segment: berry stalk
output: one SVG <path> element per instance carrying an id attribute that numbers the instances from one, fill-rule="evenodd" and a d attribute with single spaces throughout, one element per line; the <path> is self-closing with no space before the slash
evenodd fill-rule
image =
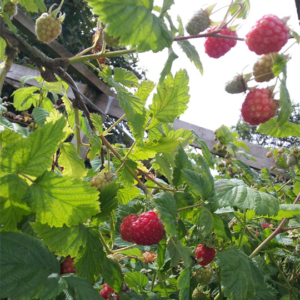
<path id="1" fill-rule="evenodd" d="M 284 218 L 280 224 L 274 232 L 265 240 L 251 253 L 249 257 L 251 258 L 255 256 L 268 242 L 278 234 L 279 234 L 281 229 L 284 225 L 287 220 L 287 218 Z M 293 204 L 297 204 L 297 203 L 300 199 L 300 193 L 299 193 Z"/>
<path id="2" fill-rule="evenodd" d="M 191 39 L 195 38 L 208 37 L 220 38 L 233 40 L 240 41 L 244 41 L 244 39 L 242 38 L 229 36 L 227 35 L 218 34 L 218 33 L 220 30 L 209 33 L 196 35 L 192 36 L 186 36 L 176 37 L 175 36 L 174 41 L 179 41 Z"/>

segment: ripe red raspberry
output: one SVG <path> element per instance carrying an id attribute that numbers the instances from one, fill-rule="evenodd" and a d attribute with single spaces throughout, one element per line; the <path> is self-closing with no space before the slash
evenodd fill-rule
<path id="1" fill-rule="evenodd" d="M 164 228 L 162 222 L 154 211 L 150 211 L 142 214 L 136 221 L 132 223 L 131 232 L 132 239 L 136 244 L 141 245 L 146 245 L 148 246 L 158 244 L 165 234 Z"/>
<path id="2" fill-rule="evenodd" d="M 270 228 L 270 224 L 268 223 L 262 223 L 261 225 L 264 229 L 269 228 Z"/>
<path id="3" fill-rule="evenodd" d="M 288 40 L 289 30 L 285 23 L 276 16 L 271 14 L 263 16 L 260 20 L 258 20 L 247 35 L 245 41 L 248 46 L 249 50 L 254 52 L 259 55 L 264 54 L 268 54 L 272 52 L 279 52 L 283 46 L 287 43 Z"/>
<path id="4" fill-rule="evenodd" d="M 104 283 L 101 292 L 100 290 L 100 295 L 105 299 L 110 299 L 111 296 L 116 295 L 117 295 L 117 296 L 117 300 L 120 300 L 121 299 L 119 295 L 118 296 L 117 294 L 114 290 L 107 285 L 107 283 Z"/>
<path id="5" fill-rule="evenodd" d="M 76 268 L 73 266 L 74 262 L 74 261 L 69 255 L 61 264 L 60 266 L 61 274 L 74 273 L 76 273 Z"/>
<path id="6" fill-rule="evenodd" d="M 205 51 L 210 57 L 214 58 L 218 58 L 226 54 L 230 49 L 236 45 L 237 41 L 235 40 L 221 38 L 207 37 L 205 43 L 204 42 Z M 237 37 L 237 33 L 235 31 L 231 31 L 229 28 L 225 27 L 218 33 L 220 34 L 235 37 Z M 213 31 L 218 27 L 216 26 L 207 31 L 209 32 L 209 33 Z"/>
<path id="7" fill-rule="evenodd" d="M 278 107 L 277 103 L 270 96 L 270 91 L 267 89 L 254 89 L 248 93 L 246 98 L 243 104 L 242 103 L 242 108 L 241 112 L 242 114 L 243 120 L 251 125 L 258 125 L 267 121 L 271 118 L 275 116 L 276 111 Z"/>
<path id="8" fill-rule="evenodd" d="M 133 242 L 131 234 L 131 229 L 133 221 L 134 223 L 138 218 L 138 216 L 134 214 L 130 214 L 132 215 L 129 215 L 123 219 L 120 229 L 120 233 L 123 240 L 130 242 Z"/>
<path id="9" fill-rule="evenodd" d="M 196 250 L 196 254 L 197 260 L 199 265 L 205 266 L 212 262 L 214 258 L 216 253 L 215 254 L 215 249 L 213 248 L 206 247 L 205 245 L 201 244 L 199 244 Z"/>

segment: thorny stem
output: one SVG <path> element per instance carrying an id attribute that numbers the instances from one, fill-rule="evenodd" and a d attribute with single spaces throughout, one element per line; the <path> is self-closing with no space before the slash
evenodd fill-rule
<path id="1" fill-rule="evenodd" d="M 110 171 L 111 168 L 110 167 L 110 151 L 108 147 L 106 147 L 107 149 L 107 168 L 109 173 Z"/>
<path id="2" fill-rule="evenodd" d="M 77 107 L 74 108 L 75 120 L 75 124 L 76 136 L 77 152 L 80 156 L 81 135 L 80 137 L 80 126 L 79 111 Z"/>
<path id="3" fill-rule="evenodd" d="M 104 137 L 105 136 L 116 126 L 126 117 L 125 114 L 122 116 L 113 124 L 105 131 L 103 133 Z"/>
<path id="4" fill-rule="evenodd" d="M 177 209 L 177 212 L 182 211 L 193 208 L 195 208 L 203 205 L 201 204 L 203 203 L 199 204 L 201 203 L 194 205 L 181 208 Z"/>
<path id="5" fill-rule="evenodd" d="M 108 58 L 111 57 L 121 56 L 127 54 L 135 53 L 138 50 L 135 48 L 131 49 L 116 51 L 104 53 L 101 52 L 99 53 L 92 54 L 79 57 L 73 57 L 68 59 L 69 64 L 79 63 L 83 63 L 86 61 L 87 61 L 104 57 Z"/>
<path id="6" fill-rule="evenodd" d="M 286 185 L 290 183 L 292 180 L 291 179 L 289 180 L 279 188 L 276 192 L 278 192 L 283 189 Z"/>
<path id="7" fill-rule="evenodd" d="M 99 231 L 99 236 L 102 243 L 107 253 L 108 254 L 112 254 L 112 252 L 108 247 L 102 235 L 100 229 Z"/>
<path id="8" fill-rule="evenodd" d="M 113 253 L 117 253 L 128 249 L 133 248 L 137 246 L 137 244 L 134 244 L 120 249 L 110 251 Z"/>
<path id="9" fill-rule="evenodd" d="M 151 193 L 140 179 L 137 175 L 125 162 L 124 165 L 130 173 L 137 181 L 141 187 L 145 192 L 148 195 L 152 198 L 152 194 Z M 122 162 L 123 162 L 122 156 L 116 151 L 103 135 L 101 135 L 100 138 L 105 146 L 107 146 L 116 157 Z"/>
<path id="10" fill-rule="evenodd" d="M 155 269 L 153 275 L 153 276 L 150 289 L 151 293 L 153 291 L 154 285 L 156 278 L 157 271 Z"/>
<path id="11" fill-rule="evenodd" d="M 274 232 L 265 240 L 251 253 L 249 257 L 251 258 L 257 254 L 268 242 L 278 234 L 281 232 L 281 229 L 284 225 L 287 220 L 287 218 L 284 218 L 280 224 Z M 293 204 L 296 204 L 300 199 L 300 192 L 299 194 L 295 200 Z"/>
<path id="12" fill-rule="evenodd" d="M 219 34 L 215 31 L 214 32 L 203 34 L 194 35 L 188 36 L 176 37 L 175 36 L 174 41 L 179 41 L 191 39 L 205 37 L 210 37 L 219 38 L 235 40 L 240 41 L 244 41 L 244 39 L 242 38 Z"/>
<path id="13" fill-rule="evenodd" d="M 164 189 L 166 188 L 154 178 L 151 176 L 146 172 L 139 168 L 138 167 L 138 171 L 143 175 L 149 179 L 147 180 L 151 180 L 152 181 L 160 187 Z"/>

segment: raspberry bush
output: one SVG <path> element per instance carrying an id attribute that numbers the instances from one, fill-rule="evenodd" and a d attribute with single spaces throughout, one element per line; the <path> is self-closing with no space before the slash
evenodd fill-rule
<path id="1" fill-rule="evenodd" d="M 213 86 L 226 85 L 225 90 L 240 99 L 242 117 L 251 124 L 259 124 L 258 131 L 273 137 L 300 136 L 300 126 L 288 122 L 292 107 L 287 86 L 288 49 L 300 36 L 277 16 L 267 15 L 255 24 L 245 38 L 240 36 L 236 20 L 248 26 L 249 1 L 234 2 L 225 7 L 223 2 L 206 9 L 202 8 L 184 25 L 180 18 L 172 21 L 172 1 L 164 1 L 162 7 L 154 6 L 152 1 L 88 0 L 88 4 L 99 27 L 93 27 L 85 50 L 71 57 L 55 58 L 43 46 L 57 37 L 64 25 L 62 11 L 69 5 L 80 5 L 80 1 L 61 3 L 59 7 L 46 7 L 42 0 L 11 1 L 3 0 L 1 4 L 0 57 L 3 62 L 0 71 L 0 90 L 5 89 L 4 80 L 11 83 L 10 71 L 23 55 L 29 57 L 33 68 L 39 68 L 40 76 L 24 76 L 18 89 L 8 99 L 1 94 L 0 111 L 0 299 L 79 299 L 99 300 L 224 299 L 240 300 L 269 299 L 299 299 L 300 187 L 300 150 L 295 146 L 270 149 L 264 153 L 251 153 L 249 145 L 239 139 L 238 134 L 223 125 L 215 131 L 209 145 L 194 131 L 174 128 L 173 123 L 189 108 L 189 76 L 184 68 L 172 73 L 172 64 L 178 55 L 174 52 L 177 44 L 202 73 L 201 57 L 218 58 L 243 43 L 259 55 L 264 54 L 253 67 L 253 72 L 238 75 L 232 80 L 214 81 Z M 114 121 L 91 102 L 89 95 L 78 92 L 72 65 L 82 63 L 92 69 L 116 94 L 124 115 Z M 131 72 L 120 67 L 111 68 L 106 64 L 110 58 L 151 51 L 155 53 L 169 48 L 169 57 L 156 83 L 138 78 Z M 36 20 L 36 37 L 32 41 L 13 15 L 16 7 Z M 261 155 L 275 164 L 270 170 L 257 163 L 257 169 L 250 168 L 247 162 Z M 211 13 L 224 10 L 224 18 L 217 24 L 208 20 Z M 206 38 L 203 49 L 190 43 L 191 39 Z M 261 87 L 262 78 L 268 83 Z M 185 35 L 184 28 L 192 35 Z M 109 119 L 109 126 L 103 121 Z M 116 133 L 123 137 L 116 139 Z"/>

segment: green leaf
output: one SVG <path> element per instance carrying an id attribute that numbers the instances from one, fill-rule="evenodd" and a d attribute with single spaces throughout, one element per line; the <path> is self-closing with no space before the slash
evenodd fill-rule
<path id="1" fill-rule="evenodd" d="M 147 276 L 139 272 L 133 272 L 129 273 L 125 273 L 125 277 L 124 278 L 126 283 L 129 287 L 133 289 L 137 292 L 139 292 L 139 290 L 143 290 L 146 286 L 148 284 L 148 280 Z"/>
<path id="2" fill-rule="evenodd" d="M 172 182 L 172 166 L 174 162 L 172 156 L 172 154 L 164 154 L 160 155 L 156 154 L 155 159 L 156 160 L 152 162 L 152 167 L 153 165 L 154 169 L 160 172 L 167 178 L 170 183 Z"/>
<path id="3" fill-rule="evenodd" d="M 176 209 L 176 202 L 172 195 L 169 192 L 165 193 L 159 197 L 155 198 L 152 200 L 158 210 L 160 214 L 160 218 L 162 221 L 165 227 L 166 232 L 171 236 L 177 235 L 176 234 L 176 230 L 175 221 L 177 212 Z"/>
<path id="4" fill-rule="evenodd" d="M 18 1 L 20 5 L 25 7 L 26 11 L 31 12 L 38 12 L 40 9 L 40 12 L 45 12 L 47 9 L 45 5 L 43 0 L 20 0 Z"/>
<path id="5" fill-rule="evenodd" d="M 283 55 L 277 54 L 274 61 L 272 71 L 276 77 L 279 76 L 282 71 L 282 70 L 286 65 L 287 61 L 285 56 Z"/>
<path id="6" fill-rule="evenodd" d="M 160 15 L 160 19 L 161 17 L 162 19 L 167 11 L 168 10 L 169 10 L 174 3 L 174 0 L 164 0 Z"/>
<path id="7" fill-rule="evenodd" d="M 202 76 L 203 74 L 203 68 L 198 52 L 194 46 L 187 40 L 182 40 L 184 41 L 178 41 L 178 43 L 180 47 L 182 50 L 190 60 L 196 66 L 197 70 L 199 70 Z"/>
<path id="8" fill-rule="evenodd" d="M 182 257 L 186 268 L 190 267 L 192 262 L 191 258 L 191 254 L 192 252 L 190 248 L 186 247 L 183 246 L 181 242 L 176 240 L 176 238 L 171 238 L 168 243 L 167 247 L 171 260 L 171 266 L 173 267 L 177 267 L 178 263 Z"/>
<path id="9" fill-rule="evenodd" d="M 102 268 L 102 275 L 105 281 L 114 291 L 118 293 L 122 290 L 123 284 L 123 277 L 121 269 L 119 263 L 112 259 L 106 258 L 105 259 Z"/>
<path id="10" fill-rule="evenodd" d="M 101 192 L 99 200 L 101 204 L 100 208 L 101 210 L 100 217 L 101 215 L 102 220 L 110 214 L 113 209 L 117 208 L 118 204 L 117 196 L 118 192 L 119 184 L 115 181 L 102 189 Z"/>
<path id="11" fill-rule="evenodd" d="M 240 3 L 242 5 L 242 9 L 241 10 L 236 17 L 239 18 L 246 19 L 250 11 L 250 0 L 235 0 L 234 3 Z M 232 16 L 237 12 L 240 7 L 241 6 L 235 5 L 231 5 L 230 9 L 229 11 Z"/>
<path id="12" fill-rule="evenodd" d="M 89 115 L 91 116 L 90 117 L 93 124 L 97 131 L 97 136 L 99 136 L 103 133 L 102 122 L 101 116 L 97 114 L 93 113 Z"/>
<path id="13" fill-rule="evenodd" d="M 29 187 L 27 183 L 15 174 L 10 174 L 0 178 L 0 223 L 3 225 L 0 227 L 0 231 L 13 231 L 17 229 L 17 225 L 24 215 L 28 215 L 30 213 L 30 209 L 25 202 L 21 201 L 26 192 Z"/>
<path id="14" fill-rule="evenodd" d="M 268 121 L 267 122 L 260 125 L 256 132 L 262 133 L 277 138 L 289 137 L 291 136 L 300 137 L 300 127 L 299 125 L 287 122 L 282 125 L 280 127 L 275 118 L 273 118 Z"/>
<path id="15" fill-rule="evenodd" d="M 222 125 L 218 130 L 217 128 L 217 132 L 216 136 L 219 141 L 224 145 L 228 145 L 229 143 L 234 141 L 234 139 L 231 132 L 230 131 L 226 126 Z"/>
<path id="16" fill-rule="evenodd" d="M 294 31 L 292 31 L 292 34 L 293 36 L 296 40 L 299 45 L 300 43 L 300 37 L 298 33 Z"/>
<path id="17" fill-rule="evenodd" d="M 228 223 L 216 214 L 213 214 L 213 229 L 212 231 L 219 237 L 226 241 L 230 241 L 231 239 L 231 233 L 228 227 Z"/>
<path id="18" fill-rule="evenodd" d="M 39 88 L 33 86 L 33 87 L 22 88 L 17 90 L 12 94 L 14 97 L 14 106 L 17 110 L 22 111 L 27 110 L 33 105 L 36 103 L 37 99 L 35 96 L 38 96 L 39 98 L 39 94 L 35 94 L 33 93 L 39 90 Z"/>
<path id="19" fill-rule="evenodd" d="M 65 281 L 66 281 L 68 285 L 68 289 L 64 291 L 64 295 L 60 298 L 58 300 L 72 299 L 81 300 L 103 300 L 103 298 L 102 298 L 97 290 L 93 288 L 93 286 L 92 282 L 86 279 L 78 277 L 73 274 L 67 274 L 62 276 Z"/>
<path id="20" fill-rule="evenodd" d="M 124 205 L 131 201 L 132 200 L 140 195 L 140 191 L 137 187 L 125 188 L 123 187 L 118 190 L 117 198 L 119 202 L 120 203 Z"/>
<path id="21" fill-rule="evenodd" d="M 41 176 L 37 178 L 29 188 L 25 198 L 33 210 L 35 210 L 37 214 L 37 221 L 43 224 L 47 223 L 51 226 L 61 227 L 65 224 L 69 226 L 75 225 L 86 222 L 86 220 L 99 212 L 98 191 L 94 188 L 91 187 L 89 182 L 83 182 L 77 179 L 72 178 L 68 176 L 61 176 L 51 171 L 46 171 Z"/>
<path id="22" fill-rule="evenodd" d="M 132 114 L 134 115 L 132 116 L 127 117 L 128 124 L 132 130 L 132 133 L 134 138 L 137 142 L 137 145 L 141 145 L 143 144 L 144 132 L 146 124 L 146 110 L 147 109 L 143 108 L 143 112 L 142 114 L 136 113 Z"/>
<path id="23" fill-rule="evenodd" d="M 191 223 L 196 225 L 198 226 L 201 233 L 201 236 L 204 237 L 208 234 L 211 233 L 213 226 L 213 216 L 211 212 L 207 209 L 203 207 L 199 208 L 197 208 L 194 212 L 193 217 Z"/>
<path id="24" fill-rule="evenodd" d="M 146 80 L 142 82 L 138 88 L 139 89 L 135 92 L 135 96 L 136 96 L 145 102 L 146 101 L 153 90 L 155 86 L 155 84 L 151 81 L 147 80 L 146 82 Z"/>
<path id="25" fill-rule="evenodd" d="M 48 111 L 44 109 L 39 107 L 35 107 L 32 113 L 35 121 L 39 127 L 41 127 L 43 126 L 45 122 L 47 117 L 49 116 L 49 112 Z"/>
<path id="26" fill-rule="evenodd" d="M 30 224 L 37 236 L 42 239 L 49 249 L 53 252 L 58 256 L 67 257 L 68 255 L 72 257 L 76 257 L 78 253 L 81 246 L 85 247 L 88 237 L 88 228 L 81 224 L 77 226 L 68 227 L 64 225 L 63 227 L 50 227 L 49 225 L 37 223 L 30 223 Z"/>
<path id="27" fill-rule="evenodd" d="M 190 284 L 191 270 L 188 268 L 187 268 L 183 270 L 178 278 L 178 283 L 177 283 L 179 291 L 179 299 L 182 300 L 190 299 Z"/>
<path id="28" fill-rule="evenodd" d="M 202 154 L 205 160 L 209 166 L 209 167 L 214 168 L 214 160 L 212 155 L 205 141 L 200 138 L 196 132 L 192 131 L 195 136 L 196 137 L 194 142 L 201 148 Z"/>
<path id="29" fill-rule="evenodd" d="M 279 209 L 278 215 L 274 217 L 272 217 L 272 219 L 281 220 L 284 218 L 292 218 L 300 214 L 300 204 L 280 204 Z"/>
<path id="30" fill-rule="evenodd" d="M 273 196 L 269 194 L 257 191 L 253 189 L 248 187 L 243 181 L 235 179 L 228 180 L 226 179 L 220 179 L 215 182 L 215 195 L 209 200 L 213 201 L 216 208 L 220 208 L 229 206 L 238 208 L 241 210 L 249 209 L 254 210 L 257 215 L 270 216 L 277 216 L 279 209 L 279 200 Z"/>
<path id="31" fill-rule="evenodd" d="M 48 276 L 47 281 L 43 290 L 40 295 L 39 299 L 44 300 L 49 300 L 54 298 L 59 295 L 62 291 L 68 288 L 68 284 L 67 283 L 60 275 L 56 274 L 52 274 Z"/>
<path id="32" fill-rule="evenodd" d="M 0 232 L 0 284 L 1 296 L 2 298 L 21 299 L 38 299 L 48 284 L 48 276 L 54 273 L 60 274 L 60 269 L 58 261 L 56 258 L 39 239 L 33 237 L 22 233 Z"/>
<path id="33" fill-rule="evenodd" d="M 42 127 L 37 129 L 35 132 L 31 133 L 27 139 L 23 139 L 15 148 L 14 144 L 3 149 L 1 165 L 2 172 L 11 173 L 22 173 L 31 176 L 38 176 L 43 173 L 45 169 L 49 169 L 52 164 L 52 156 L 57 149 L 57 145 L 61 140 L 65 138 L 66 134 L 64 131 L 66 125 L 66 121 L 64 117 L 60 117 L 55 123 L 51 122 L 46 124 Z"/>
<path id="34" fill-rule="evenodd" d="M 58 161 L 59 166 L 64 167 L 64 175 L 66 175 L 72 177 L 76 179 L 79 179 L 86 175 L 87 171 L 85 167 L 84 161 L 78 154 L 73 143 L 63 143 L 60 148 L 60 155 Z"/>
<path id="35" fill-rule="evenodd" d="M 198 173 L 192 170 L 182 170 L 182 172 L 184 180 L 188 185 L 191 189 L 191 191 L 195 193 L 200 196 L 202 200 L 206 200 L 212 192 L 214 188 L 213 178 L 212 177 L 210 173 L 208 167 L 206 171 L 202 169 L 198 171 L 202 173 Z"/>
<path id="36" fill-rule="evenodd" d="M 284 66 L 282 71 L 283 73 L 283 77 L 281 81 L 280 88 L 280 98 L 279 102 L 281 110 L 280 110 L 277 121 L 279 127 L 285 124 L 289 119 L 292 111 L 292 107 L 290 98 L 288 90 L 286 84 L 286 80 L 287 76 L 286 71 L 286 66 Z"/>
<path id="37" fill-rule="evenodd" d="M 169 48 L 169 51 L 168 58 L 161 73 L 160 74 L 159 84 L 162 84 L 165 78 L 171 71 L 172 65 L 173 63 L 178 57 L 175 52 L 174 52 L 172 48 Z"/>
<path id="38" fill-rule="evenodd" d="M 10 130 L 6 127 L 4 127 L 4 130 L 0 132 L 0 147 L 4 148 L 4 147 L 15 144 L 19 143 L 23 138 L 21 134 L 12 130 Z"/>
<path id="39" fill-rule="evenodd" d="M 124 187 L 132 187 L 134 184 L 135 186 L 135 179 L 125 166 L 123 166 L 120 171 L 119 170 L 118 176 Z M 134 172 L 138 166 L 137 163 L 127 158 L 126 163 L 130 169 Z M 120 167 L 122 163 L 116 158 L 114 158 L 113 161 L 114 165 L 115 163 L 115 168 L 116 170 Z"/>
<path id="40" fill-rule="evenodd" d="M 99 236 L 99 232 L 98 228 L 88 228 L 88 232 L 86 245 L 82 246 L 75 260 L 76 273 L 79 276 L 86 278 L 92 281 L 100 275 L 101 268 L 104 262 L 105 258 L 105 254 L 103 250 L 103 246 L 100 240 Z"/>
<path id="41" fill-rule="evenodd" d="M 173 123 L 175 119 L 181 115 L 187 109 L 187 105 L 190 97 L 188 93 L 189 89 L 188 84 L 188 76 L 186 70 L 181 70 L 176 73 L 175 78 L 173 78 L 172 74 L 169 74 L 162 84 L 158 86 L 157 93 L 153 98 L 153 103 L 150 107 L 150 112 L 155 118 L 161 122 L 166 123 Z"/>
<path id="42" fill-rule="evenodd" d="M 262 274 L 257 267 L 249 257 L 241 251 L 233 248 L 229 248 L 217 254 L 217 258 L 221 269 L 221 276 L 222 280 L 221 282 L 224 287 L 224 294 L 229 298 L 234 300 L 238 300 L 251 299 L 255 296 L 257 289 L 264 287 L 264 278 Z"/>
<path id="43" fill-rule="evenodd" d="M 120 37 L 119 45 L 130 45 L 133 47 L 137 47 L 137 52 L 142 52 L 152 50 L 153 52 L 157 52 L 171 45 L 173 41 L 173 37 L 169 32 L 162 19 L 152 14 L 153 5 L 153 1 L 149 0 L 145 1 L 140 0 L 133 2 L 130 0 L 89 0 L 89 5 L 92 6 L 94 12 L 100 16 L 102 22 L 108 23 L 107 32 L 115 38 Z"/>
<path id="44" fill-rule="evenodd" d="M 89 136 L 90 145 L 91 145 L 88 153 L 87 156 L 90 160 L 93 160 L 96 156 L 96 155 L 101 153 L 102 142 L 100 138 L 97 135 L 93 134 Z"/>
<path id="45" fill-rule="evenodd" d="M 180 140 L 166 137 L 162 137 L 157 141 L 146 141 L 145 140 L 143 149 L 146 150 L 150 150 L 154 152 L 153 154 L 155 155 L 155 153 L 171 153 L 175 151 L 180 142 Z"/>
<path id="46" fill-rule="evenodd" d="M 157 266 L 160 270 L 163 266 L 165 261 L 166 247 L 166 237 L 163 237 L 163 238 L 159 243 L 157 247 Z"/>
<path id="47" fill-rule="evenodd" d="M 120 83 L 125 86 L 129 88 L 136 87 L 140 84 L 138 84 L 138 79 L 133 73 L 122 68 L 115 68 L 114 71 L 114 81 Z"/>
<path id="48" fill-rule="evenodd" d="M 182 147 L 179 147 L 178 152 L 175 157 L 175 164 L 176 166 L 173 171 L 173 185 L 178 187 L 183 184 L 183 175 L 181 172 L 181 170 L 186 169 L 191 169 L 192 167 L 191 163 L 187 155 Z"/>

